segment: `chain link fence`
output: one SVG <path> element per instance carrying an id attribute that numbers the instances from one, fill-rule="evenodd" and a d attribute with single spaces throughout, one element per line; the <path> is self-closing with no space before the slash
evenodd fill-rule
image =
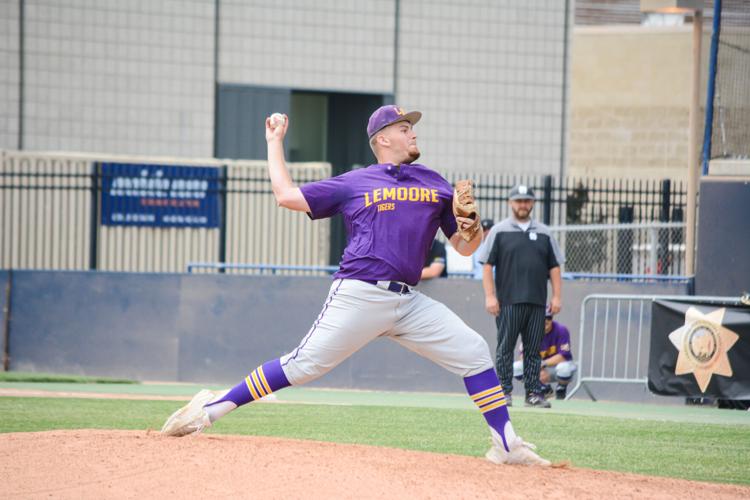
<path id="1" fill-rule="evenodd" d="M 584 276 L 606 275 L 651 278 L 656 275 L 683 276 L 685 269 L 684 259 L 685 249 L 685 224 L 678 222 L 672 223 L 648 223 L 554 226 L 550 228 L 565 254 L 566 260 L 564 271 L 571 276 Z"/>

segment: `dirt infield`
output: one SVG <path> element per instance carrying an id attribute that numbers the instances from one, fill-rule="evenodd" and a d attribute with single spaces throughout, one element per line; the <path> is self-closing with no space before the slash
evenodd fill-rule
<path id="1" fill-rule="evenodd" d="M 559 469 L 494 465 L 480 458 L 401 450 L 389 448 L 260 437 L 204 435 L 184 438 L 166 438 L 153 431 L 72 430 L 0 434 L 0 475 L 3 479 L 2 498 L 160 498 L 365 498 L 577 498 L 750 498 L 750 488 L 573 468 Z"/>

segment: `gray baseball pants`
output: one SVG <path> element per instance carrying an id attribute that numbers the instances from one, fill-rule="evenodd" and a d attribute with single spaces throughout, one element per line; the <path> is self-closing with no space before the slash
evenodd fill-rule
<path id="1" fill-rule="evenodd" d="M 291 385 L 300 385 L 322 376 L 371 341 L 379 337 L 386 337 L 462 377 L 474 375 L 493 368 L 488 345 L 480 335 L 469 327 L 445 305 L 412 288 L 410 293 L 400 294 L 380 286 L 353 279 L 336 279 L 332 284 L 321 313 L 297 348 L 280 358 L 282 368 Z"/>

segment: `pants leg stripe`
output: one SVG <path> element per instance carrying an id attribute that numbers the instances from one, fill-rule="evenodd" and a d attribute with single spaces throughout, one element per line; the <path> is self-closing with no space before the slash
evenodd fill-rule
<path id="1" fill-rule="evenodd" d="M 518 336 L 525 325 L 526 316 L 525 312 L 524 304 L 513 304 L 502 307 L 497 321 L 498 325 L 498 338 L 496 358 L 496 367 L 502 387 L 506 394 L 512 393 L 512 384 L 513 376 L 512 367 L 514 350 L 517 342 Z"/>
<path id="2" fill-rule="evenodd" d="M 527 393 L 532 392 L 541 392 L 541 384 L 539 377 L 541 366 L 541 358 L 539 349 L 544 333 L 544 306 L 529 304 L 525 304 L 528 320 L 523 336 L 524 350 L 524 382 Z"/>
<path id="3" fill-rule="evenodd" d="M 343 281 L 340 279 L 338 284 L 334 290 L 331 294 L 328 300 L 325 304 L 319 316 L 302 342 L 295 350 L 293 355 L 287 358 L 281 366 L 286 366 L 290 361 L 296 358 L 300 350 L 305 346 L 309 339 L 313 334 L 323 317 L 329 306 L 333 300 L 337 293 Z"/>

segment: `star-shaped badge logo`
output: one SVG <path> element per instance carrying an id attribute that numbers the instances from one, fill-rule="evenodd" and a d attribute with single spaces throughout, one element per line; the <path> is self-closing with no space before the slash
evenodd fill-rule
<path id="1" fill-rule="evenodd" d="M 685 324 L 669 334 L 669 339 L 679 352 L 674 375 L 693 374 L 703 394 L 711 380 L 713 374 L 731 377 L 733 373 L 727 354 L 739 337 L 736 333 L 722 326 L 725 308 L 717 309 L 707 314 L 703 314 L 696 307 L 690 307 L 685 315 Z"/>

